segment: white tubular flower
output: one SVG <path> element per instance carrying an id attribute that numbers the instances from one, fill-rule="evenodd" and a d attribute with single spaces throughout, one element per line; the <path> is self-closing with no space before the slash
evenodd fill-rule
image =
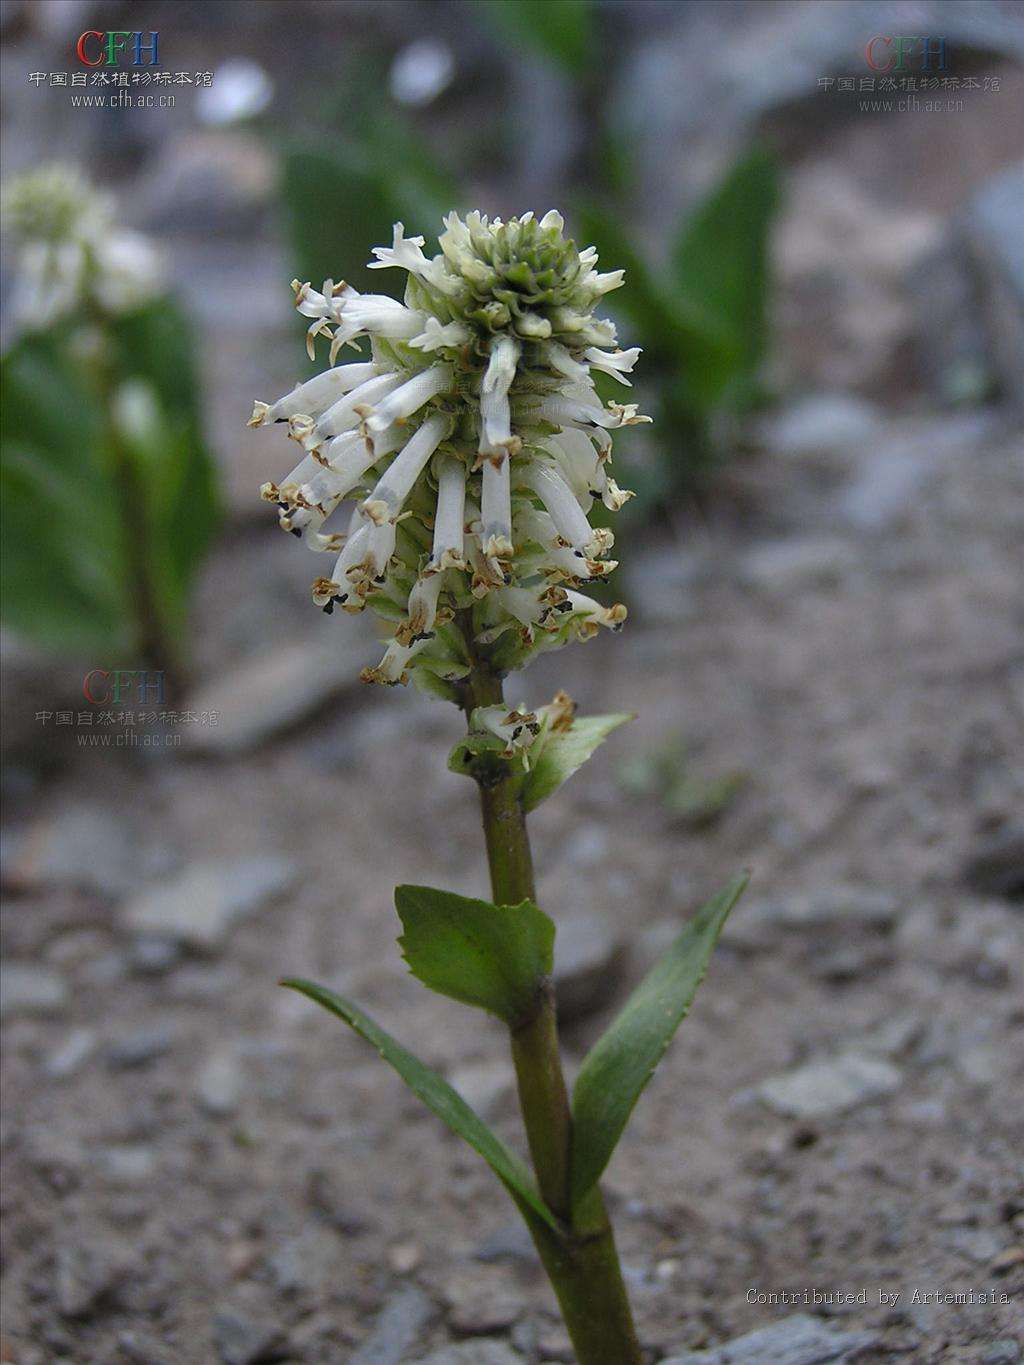
<path id="1" fill-rule="evenodd" d="M 410 679 L 457 701 L 475 649 L 499 672 L 522 666 L 534 653 L 622 625 L 626 608 L 601 604 L 579 590 L 611 572 L 612 533 L 587 520 L 595 498 L 616 511 L 629 496 L 608 476 L 612 430 L 644 420 L 633 405 L 603 404 L 592 383 L 598 369 L 626 383 L 640 349 L 616 350 L 613 324 L 594 314 L 604 294 L 621 283 L 621 272 L 597 273 L 597 253 L 566 240 L 561 216 L 553 211 L 538 221 L 531 212 L 504 223 L 476 213 L 447 215 L 434 257 L 398 223 L 390 246 L 373 248 L 372 269 L 403 269 L 408 277 L 403 301 L 326 279 L 321 290 L 294 281 L 296 307 L 309 322 L 308 345 L 329 340 L 329 368 L 276 401 L 255 404 L 251 426 L 283 422 L 306 454 L 280 483 L 266 482 L 260 494 L 278 505 L 280 524 L 310 546 L 336 555 L 332 573 L 313 584 L 314 601 L 326 611 L 370 609 L 390 623 L 393 637 L 380 663 L 361 674 L 368 681 L 396 684 Z M 480 726 L 514 751 L 527 744 L 536 717 L 492 707 Z M 340 347 L 370 341 L 370 359 L 336 366 Z"/>
<path id="2" fill-rule="evenodd" d="M 471 731 L 490 733 L 504 744 L 503 756 L 510 758 L 528 748 L 541 729 L 537 714 L 526 711 L 521 707 L 510 710 L 502 705 L 474 708 L 471 719 Z"/>
<path id="3" fill-rule="evenodd" d="M 146 238 L 119 225 L 113 199 L 95 189 L 75 168 L 54 163 L 15 177 L 3 186 L 3 226 L 20 248 L 12 311 L 23 327 L 42 328 L 78 312 L 91 309 L 102 315 L 116 316 L 136 310 L 160 293 L 165 284 L 163 262 L 155 246 Z"/>

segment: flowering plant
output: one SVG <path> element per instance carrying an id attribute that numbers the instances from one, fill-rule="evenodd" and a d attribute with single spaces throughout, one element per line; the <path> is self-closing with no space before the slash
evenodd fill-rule
<path id="1" fill-rule="evenodd" d="M 448 762 L 479 785 L 494 903 L 423 887 L 397 888 L 402 951 L 411 971 L 432 989 L 492 1013 L 507 1023 L 533 1175 L 454 1091 L 350 1002 L 308 981 L 286 981 L 332 1011 L 375 1046 L 427 1105 L 490 1163 L 526 1219 L 582 1363 L 640 1361 L 641 1355 L 598 1182 L 642 1090 L 692 999 L 723 922 L 744 884 L 739 878 L 703 908 L 640 986 L 583 1064 L 570 1105 L 561 1067 L 551 975 L 555 925 L 536 905 L 526 814 L 555 791 L 628 715 L 581 718 L 565 693 L 534 711 L 505 704 L 502 678 L 540 652 L 624 623 L 625 606 L 605 606 L 582 590 L 614 569 L 612 533 L 587 519 L 596 498 L 613 512 L 630 496 L 610 477 L 611 430 L 646 420 L 633 404 L 601 403 L 592 380 L 596 369 L 626 384 L 640 350 L 617 350 L 615 324 L 594 314 L 605 294 L 622 284 L 623 271 L 598 273 L 596 253 L 565 238 L 559 213 L 491 221 L 476 213 L 447 216 L 434 258 L 397 223 L 392 246 L 374 248 L 375 267 L 406 270 L 405 303 L 327 280 L 321 291 L 293 282 L 312 358 L 318 340 L 328 341 L 330 367 L 274 403 L 256 402 L 250 425 L 284 422 L 303 456 L 282 482 L 262 485 L 284 529 L 336 557 L 330 574 L 313 582 L 313 601 L 327 611 L 371 608 L 393 631 L 382 660 L 362 674 L 369 683 L 413 683 L 462 707 L 469 727 Z M 340 350 L 369 339 L 370 358 L 337 366 Z"/>

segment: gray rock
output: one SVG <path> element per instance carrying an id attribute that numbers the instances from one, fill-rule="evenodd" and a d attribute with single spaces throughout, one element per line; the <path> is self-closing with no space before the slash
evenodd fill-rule
<path id="1" fill-rule="evenodd" d="M 524 1358 L 503 1341 L 493 1340 L 478 1340 L 444 1347 L 425 1356 L 417 1358 L 413 1365 L 523 1365 Z"/>
<path id="2" fill-rule="evenodd" d="M 776 1112 L 784 1116 L 805 1119 L 819 1118 L 843 1113 L 860 1105 L 893 1094 L 902 1082 L 901 1072 L 889 1062 L 878 1057 L 856 1052 L 845 1052 L 833 1057 L 812 1061 L 790 1072 L 767 1079 L 757 1089 L 758 1096 Z"/>
<path id="3" fill-rule="evenodd" d="M 52 1016 L 62 1013 L 68 1004 L 68 989 L 65 981 L 57 972 L 31 963 L 9 961 L 0 965 L 0 1018 L 6 1019 L 18 1015 Z"/>
<path id="4" fill-rule="evenodd" d="M 1024 893 L 1024 825 L 1008 824 L 979 839 L 964 868 L 964 876 L 973 887 L 984 894 L 1007 897 L 1018 896 Z"/>
<path id="5" fill-rule="evenodd" d="M 146 1185 L 150 1182 L 157 1168 L 157 1157 L 154 1148 L 142 1144 L 129 1143 L 102 1148 L 95 1155 L 95 1163 L 101 1176 L 113 1184 L 125 1186 Z"/>
<path id="6" fill-rule="evenodd" d="M 1019 1343 L 1009 1338 L 1005 1338 L 989 1345 L 980 1358 L 979 1365 L 1018 1365 L 1021 1360 L 1021 1347 Z"/>
<path id="7" fill-rule="evenodd" d="M 960 1227 L 952 1230 L 946 1234 L 945 1241 L 947 1245 L 977 1265 L 988 1265 L 1005 1249 L 1005 1240 L 992 1230 L 987 1228 L 966 1228 Z"/>
<path id="8" fill-rule="evenodd" d="M 380 1312 L 370 1334 L 350 1358 L 350 1365 L 397 1365 L 407 1357 L 436 1313 L 436 1305 L 415 1285 L 407 1284 L 390 1296 Z"/>
<path id="9" fill-rule="evenodd" d="M 774 454 L 804 457 L 858 450 L 876 436 L 882 425 L 882 418 L 877 408 L 865 400 L 844 392 L 825 392 L 807 395 L 771 416 L 761 427 L 762 440 Z"/>
<path id="10" fill-rule="evenodd" d="M 284 1341 L 284 1334 L 277 1325 L 269 1321 L 256 1318 L 232 1308 L 224 1308 L 215 1314 L 212 1324 L 212 1336 L 219 1360 L 225 1365 L 256 1365 L 277 1358 Z"/>
<path id="11" fill-rule="evenodd" d="M 772 947 L 784 933 L 854 932 L 859 944 L 864 933 L 887 934 L 896 926 L 901 907 L 897 898 L 886 892 L 869 888 L 836 887 L 817 894 L 757 900 L 745 905 L 741 904 L 726 923 L 722 935 L 722 942 L 733 947 L 754 949 Z"/>
<path id="12" fill-rule="evenodd" d="M 294 874 L 294 865 L 288 860 L 272 854 L 229 861 L 196 862 L 171 881 L 151 886 L 136 897 L 122 910 L 122 922 L 129 932 L 173 941 L 198 951 L 214 951 L 223 945 L 230 929 L 237 921 L 254 912 L 288 885 Z"/>
<path id="13" fill-rule="evenodd" d="M 712 1350 L 686 1353 L 663 1361 L 661 1365 L 823 1365 L 850 1360 L 875 1345 L 878 1339 L 877 1334 L 869 1330 L 850 1331 L 809 1315 L 795 1314 L 763 1328 L 758 1329 Z"/>
<path id="14" fill-rule="evenodd" d="M 559 921 L 555 945 L 553 977 L 559 1018 L 568 1023 L 585 1017 L 604 1007 L 613 996 L 622 967 L 623 944 L 608 918 L 590 911 L 574 911 Z"/>
<path id="15" fill-rule="evenodd" d="M 513 1075 L 507 1063 L 482 1061 L 467 1063 L 452 1070 L 447 1078 L 454 1088 L 477 1114 L 486 1120 L 493 1118 L 503 1100 L 510 1092 L 513 1081 Z"/>
<path id="16" fill-rule="evenodd" d="M 443 1293 L 448 1306 L 447 1320 L 456 1334 L 471 1337 L 492 1335 L 510 1328 L 523 1313 L 522 1296 L 503 1281 L 495 1278 L 496 1272 L 463 1267 L 445 1287 Z"/>
<path id="17" fill-rule="evenodd" d="M 964 224 L 964 231 L 974 268 L 986 330 L 989 355 L 1007 393 L 1019 406 L 1024 404 L 1024 244 L 1019 225 L 1024 219 L 1024 165 L 1017 165 L 1001 173 L 986 184 L 969 205 Z"/>
<path id="18" fill-rule="evenodd" d="M 43 886 L 65 886 L 90 890 L 105 896 L 119 896 L 135 886 L 147 872 L 148 851 L 141 848 L 131 828 L 125 824 L 123 811 L 104 811 L 91 807 L 66 811 L 39 821 L 16 840 L 13 851 L 5 862 L 5 876 L 12 884 L 24 888 Z"/>
<path id="19" fill-rule="evenodd" d="M 190 709 L 217 716 L 216 724 L 190 726 L 183 747 L 213 756 L 224 757 L 254 750 L 273 737 L 290 730 L 312 716 L 345 689 L 359 687 L 358 674 L 367 661 L 368 645 L 359 632 L 336 632 L 328 642 L 290 644 L 242 662 L 235 669 L 212 681 L 190 698 Z"/>
<path id="20" fill-rule="evenodd" d="M 125 1360 L 135 1365 L 172 1365 L 172 1358 L 167 1352 L 166 1346 L 148 1334 L 133 1330 L 120 1332 L 117 1339 L 118 1348 Z"/>
<path id="21" fill-rule="evenodd" d="M 43 1066 L 44 1074 L 51 1080 L 60 1081 L 68 1079 L 77 1073 L 93 1053 L 97 1044 L 97 1035 L 95 1030 L 88 1028 L 78 1028 L 71 1031 L 66 1037 L 48 1056 Z"/>
<path id="22" fill-rule="evenodd" d="M 201 1108 L 212 1117 L 228 1117 L 236 1111 L 242 1092 L 244 1079 L 241 1064 L 236 1049 L 230 1046 L 217 1049 L 206 1059 L 199 1072 L 196 1085 L 196 1099 Z"/>
<path id="23" fill-rule="evenodd" d="M 176 1038 L 176 1030 L 165 1025 L 155 1025 L 126 1035 L 110 1044 L 106 1054 L 107 1065 L 114 1070 L 127 1070 L 143 1067 L 169 1052 Z"/>
<path id="24" fill-rule="evenodd" d="M 833 537 L 815 536 L 769 542 L 754 547 L 742 556 L 738 570 L 740 579 L 752 587 L 771 595 L 783 595 L 815 587 L 832 587 L 843 581 L 857 565 L 857 554 L 847 541 Z"/>
<path id="25" fill-rule="evenodd" d="M 174 967 L 181 959 L 181 945 L 168 939 L 141 935 L 135 939 L 129 950 L 128 961 L 133 973 L 144 976 L 154 976 L 163 975 Z"/>
<path id="26" fill-rule="evenodd" d="M 472 1254 L 475 1259 L 484 1263 L 508 1262 L 535 1263 L 538 1257 L 528 1230 L 523 1223 L 518 1221 L 509 1224 L 490 1235 L 475 1248 Z"/>

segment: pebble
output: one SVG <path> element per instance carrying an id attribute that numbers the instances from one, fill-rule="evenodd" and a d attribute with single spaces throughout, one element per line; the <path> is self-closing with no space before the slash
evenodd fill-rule
<path id="1" fill-rule="evenodd" d="M 101 1149 L 96 1155 L 96 1163 L 102 1176 L 112 1183 L 119 1185 L 139 1185 L 148 1183 L 152 1178 L 157 1166 L 156 1152 L 152 1147 L 138 1144 L 125 1144 Z"/>
<path id="2" fill-rule="evenodd" d="M 239 1058 L 235 1047 L 224 1047 L 211 1053 L 201 1067 L 197 1078 L 196 1089 L 196 1098 L 199 1105 L 208 1115 L 219 1118 L 228 1117 L 236 1112 L 242 1094 L 243 1076 Z"/>
<path id="3" fill-rule="evenodd" d="M 68 1004 L 69 992 L 64 978 L 55 971 L 29 963 L 8 961 L 0 966 L 0 1018 L 6 1019 L 18 1015 L 52 1016 L 62 1013 Z"/>
<path id="4" fill-rule="evenodd" d="M 389 1297 L 381 1310 L 369 1335 L 351 1357 L 348 1365 L 399 1365 L 417 1343 L 436 1312 L 434 1302 L 414 1284 L 406 1284 Z"/>
<path id="5" fill-rule="evenodd" d="M 761 438 L 771 452 L 782 456 L 811 457 L 839 453 L 859 447 L 876 436 L 882 424 L 882 416 L 877 408 L 865 400 L 840 391 L 808 394 L 774 414 L 761 425 Z"/>
<path id="6" fill-rule="evenodd" d="M 113 1070 L 126 1070 L 144 1067 L 169 1052 L 177 1037 L 176 1029 L 158 1025 L 131 1033 L 110 1044 L 106 1052 L 107 1065 Z"/>
<path id="7" fill-rule="evenodd" d="M 277 1358 L 284 1341 L 284 1335 L 277 1325 L 265 1320 L 257 1319 L 234 1309 L 222 1309 L 215 1314 L 212 1324 L 212 1336 L 219 1360 L 225 1365 L 255 1365 Z"/>
<path id="8" fill-rule="evenodd" d="M 870 888 L 837 886 L 820 893 L 787 897 L 755 900 L 746 905 L 742 903 L 726 922 L 722 934 L 722 942 L 733 947 L 750 950 L 771 948 L 779 941 L 781 931 L 836 932 L 848 931 L 884 935 L 893 931 L 900 918 L 901 902 L 890 893 Z"/>
<path id="9" fill-rule="evenodd" d="M 508 1063 L 482 1061 L 470 1063 L 457 1067 L 450 1072 L 448 1078 L 453 1087 L 473 1110 L 482 1118 L 488 1121 L 494 1117 L 512 1088 L 513 1077 Z"/>
<path id="10" fill-rule="evenodd" d="M 664 1360 L 661 1365 L 827 1365 L 854 1359 L 877 1344 L 877 1334 L 868 1330 L 849 1331 L 806 1314 L 796 1314 L 707 1351 L 690 1352 Z"/>
<path id="11" fill-rule="evenodd" d="M 158 976 L 167 973 L 180 961 L 182 953 L 181 945 L 169 939 L 140 935 L 132 942 L 128 955 L 128 962 L 131 969 L 135 974 L 143 976 Z"/>
<path id="12" fill-rule="evenodd" d="M 163 857 L 141 849 L 133 831 L 124 824 L 124 812 L 104 811 L 90 807 L 67 811 L 39 821 L 17 837 L 13 849 L 5 862 L 5 879 L 17 889 L 30 889 L 42 886 L 82 888 L 110 898 L 123 895 L 137 884 L 141 876 L 152 875 L 154 858 L 161 862 Z"/>
<path id="13" fill-rule="evenodd" d="M 766 1079 L 757 1089 L 758 1096 L 778 1114 L 788 1117 L 811 1119 L 840 1114 L 867 1102 L 892 1094 L 899 1089 L 902 1079 L 900 1071 L 888 1061 L 859 1052 L 845 1052 L 836 1056 L 812 1061 L 790 1072 Z"/>
<path id="14" fill-rule="evenodd" d="M 117 1339 L 117 1345 L 124 1359 L 134 1365 L 172 1365 L 171 1357 L 165 1353 L 164 1345 L 148 1335 L 133 1330 L 121 1332 Z"/>
<path id="15" fill-rule="evenodd" d="M 589 911 L 574 911 L 559 920 L 555 944 L 553 978 L 560 1021 L 570 1023 L 588 1016 L 605 1006 L 612 999 L 622 967 L 623 944 L 610 921 L 603 916 Z"/>
<path id="16" fill-rule="evenodd" d="M 131 900 L 122 912 L 122 922 L 129 932 L 172 941 L 197 951 L 213 952 L 221 947 L 235 924 L 284 890 L 294 876 L 294 863 L 275 854 L 228 861 L 212 860 L 193 864 L 172 880 L 153 885 Z"/>
<path id="17" fill-rule="evenodd" d="M 534 1264 L 538 1257 L 528 1230 L 522 1222 L 517 1221 L 497 1230 L 477 1246 L 472 1253 L 474 1259 L 484 1263 L 495 1263 L 504 1261 Z"/>
<path id="18" fill-rule="evenodd" d="M 496 1340 L 481 1340 L 447 1346 L 415 1360 L 412 1365 L 524 1365 L 524 1358 L 504 1342 Z"/>
<path id="19" fill-rule="evenodd" d="M 1024 825 L 1010 824 L 980 838 L 965 865 L 964 876 L 968 883 L 981 893 L 1010 898 L 1024 893 Z"/>
<path id="20" fill-rule="evenodd" d="M 243 661 L 235 668 L 210 682 L 189 700 L 193 711 L 216 713 L 217 724 L 190 726 L 184 743 L 190 750 L 221 758 L 253 751 L 270 739 L 297 726 L 346 689 L 357 689 L 359 671 L 373 654 L 374 646 L 358 633 L 331 632 L 330 642 L 297 642 Z"/>
<path id="21" fill-rule="evenodd" d="M 388 1248 L 388 1262 L 394 1272 L 401 1275 L 409 1274 L 418 1268 L 423 1260 L 423 1249 L 415 1243 L 400 1243 Z"/>
<path id="22" fill-rule="evenodd" d="M 1015 1341 L 1009 1338 L 1005 1338 L 990 1344 L 980 1358 L 979 1365 L 1018 1365 L 1021 1360 L 1021 1346 Z"/>
<path id="23" fill-rule="evenodd" d="M 443 1295 L 448 1307 L 447 1320 L 456 1333 L 471 1337 L 492 1335 L 510 1328 L 523 1313 L 522 1296 L 500 1280 L 496 1280 L 494 1272 L 462 1268 L 445 1286 Z"/>
<path id="24" fill-rule="evenodd" d="M 812 587 L 829 587 L 837 585 L 856 567 L 857 557 L 849 542 L 833 537 L 807 537 L 800 539 L 784 539 L 755 546 L 741 557 L 738 568 L 739 578 L 752 587 L 771 595 L 785 595 Z"/>
<path id="25" fill-rule="evenodd" d="M 50 1053 L 44 1064 L 44 1074 L 51 1080 L 60 1081 L 68 1079 L 77 1073 L 93 1053 L 98 1041 L 96 1031 L 90 1028 L 78 1028 L 71 1031 L 60 1045 Z"/>

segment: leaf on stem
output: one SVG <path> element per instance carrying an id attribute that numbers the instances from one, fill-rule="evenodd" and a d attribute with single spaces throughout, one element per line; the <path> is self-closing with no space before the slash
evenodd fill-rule
<path id="1" fill-rule="evenodd" d="M 289 978 L 280 983 L 306 996 L 340 1018 L 375 1048 L 383 1058 L 432 1112 L 485 1159 L 517 1203 L 528 1208 L 557 1233 L 559 1225 L 537 1190 L 525 1165 L 491 1130 L 444 1079 L 401 1046 L 397 1041 L 353 1004 L 330 990 L 309 981 Z"/>
<path id="2" fill-rule="evenodd" d="M 555 924 L 529 899 L 515 906 L 502 906 L 430 888 L 404 885 L 397 887 L 394 900 L 405 931 L 398 941 L 411 972 L 429 988 L 462 1002 L 490 1011 L 511 1026 L 531 1014 L 543 981 L 551 973 Z"/>
<path id="3" fill-rule="evenodd" d="M 691 1004 L 727 916 L 747 884 L 748 874 L 742 874 L 703 906 L 630 997 L 623 1010 L 586 1057 L 575 1086 L 573 1098 L 572 1203 L 575 1210 L 601 1176 L 639 1098 Z"/>
<path id="4" fill-rule="evenodd" d="M 530 751 L 530 768 L 523 781 L 521 799 L 525 812 L 532 810 L 553 793 L 586 762 L 600 744 L 617 728 L 635 717 L 630 713 L 617 713 L 601 716 L 575 718 L 567 728 L 556 729 L 549 726 L 541 732 Z"/>

